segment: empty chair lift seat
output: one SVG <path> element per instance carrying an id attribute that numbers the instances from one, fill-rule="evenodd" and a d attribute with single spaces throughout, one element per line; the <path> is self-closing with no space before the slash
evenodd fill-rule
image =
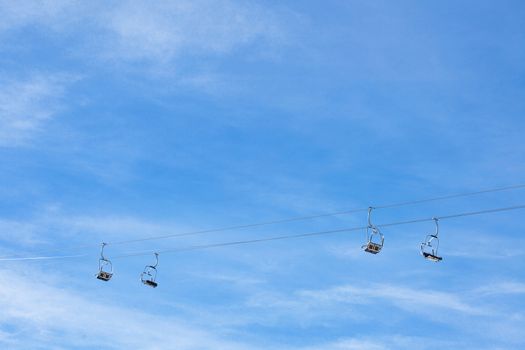
<path id="1" fill-rule="evenodd" d="M 381 250 L 383 246 L 384 242 L 384 237 L 378 227 L 373 224 L 371 218 L 371 213 L 374 207 L 368 207 L 368 225 L 366 231 L 367 239 L 366 243 L 361 248 L 366 252 L 373 254 L 378 254 Z"/>
<path id="2" fill-rule="evenodd" d="M 158 283 L 154 281 L 150 280 L 144 280 L 143 282 L 144 284 L 149 286 L 153 288 L 156 288 L 158 285 Z"/>
<path id="3" fill-rule="evenodd" d="M 382 247 L 382 245 L 377 243 L 372 242 L 368 242 L 367 244 L 363 246 L 363 249 L 367 252 L 374 254 L 376 254 L 380 252 Z"/>
<path id="4" fill-rule="evenodd" d="M 153 288 L 155 288 L 159 285 L 156 281 L 157 273 L 157 268 L 159 260 L 158 257 L 158 253 L 155 253 L 156 264 L 152 265 L 147 265 L 144 269 L 144 270 L 141 274 L 141 281 L 144 285 L 149 286 Z"/>
<path id="5" fill-rule="evenodd" d="M 99 262 L 99 270 L 97 274 L 96 275 L 97 279 L 108 282 L 112 277 L 113 275 L 113 269 L 111 261 L 104 256 L 104 247 L 108 244 L 106 243 L 102 243 L 101 248 L 101 250 Z"/>
<path id="6" fill-rule="evenodd" d="M 421 253 L 423 254 L 424 258 L 425 258 L 432 261 L 437 262 L 441 261 L 442 259 L 443 258 L 436 255 L 426 252 Z"/>
<path id="7" fill-rule="evenodd" d="M 113 274 L 105 271 L 99 271 L 99 273 L 97 275 L 97 279 L 104 281 L 109 281 L 112 277 Z"/>
<path id="8" fill-rule="evenodd" d="M 435 225 L 435 233 L 426 236 L 425 241 L 421 243 L 421 255 L 426 259 L 430 261 L 437 262 L 441 261 L 443 259 L 438 254 L 439 244 L 439 240 L 438 236 L 439 232 L 439 227 L 438 218 L 433 218 Z"/>

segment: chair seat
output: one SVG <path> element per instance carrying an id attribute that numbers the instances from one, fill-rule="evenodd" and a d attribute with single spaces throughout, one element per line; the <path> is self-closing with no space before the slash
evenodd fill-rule
<path id="1" fill-rule="evenodd" d="M 150 280 L 144 280 L 143 283 L 154 288 L 155 288 L 159 285 L 155 282 Z"/>
<path id="2" fill-rule="evenodd" d="M 442 260 L 442 257 L 437 256 L 430 253 L 424 252 L 423 251 L 423 256 L 427 259 L 432 261 L 437 262 Z"/>
<path id="3" fill-rule="evenodd" d="M 382 247 L 382 246 L 376 243 L 370 242 L 367 245 L 363 246 L 363 247 L 365 251 L 370 253 L 375 254 L 379 253 Z"/>
<path id="4" fill-rule="evenodd" d="M 106 272 L 102 271 L 98 273 L 97 278 L 98 279 L 104 281 L 109 281 L 111 279 L 112 275 L 113 274 Z"/>

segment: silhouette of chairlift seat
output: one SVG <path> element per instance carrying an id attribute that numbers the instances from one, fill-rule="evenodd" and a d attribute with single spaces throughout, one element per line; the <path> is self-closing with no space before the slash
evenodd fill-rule
<path id="1" fill-rule="evenodd" d="M 370 241 L 365 245 L 363 247 L 364 251 L 374 254 L 380 253 L 382 246 L 383 245 L 376 243 Z"/>
<path id="2" fill-rule="evenodd" d="M 141 274 L 141 282 L 145 285 L 155 288 L 158 286 L 158 283 L 156 282 L 157 270 L 156 268 L 158 264 L 158 253 L 155 253 L 156 263 L 153 265 L 147 265 L 144 269 L 144 270 Z"/>
<path id="3" fill-rule="evenodd" d="M 378 227 L 374 225 L 371 221 L 371 212 L 374 208 L 370 207 L 368 209 L 368 224 L 366 232 L 367 236 L 367 240 L 366 244 L 361 247 L 366 252 L 373 254 L 378 254 L 382 249 L 384 242 L 384 237 Z M 377 241 L 373 241 L 377 237 L 380 239 Z"/>
<path id="4" fill-rule="evenodd" d="M 425 241 L 421 243 L 420 249 L 422 256 L 426 259 L 430 261 L 437 262 L 442 261 L 442 257 L 438 256 L 439 240 L 438 236 L 439 232 L 439 226 L 437 217 L 432 219 L 435 221 L 436 226 L 436 230 L 434 234 L 428 235 L 426 236 Z"/>
<path id="5" fill-rule="evenodd" d="M 99 273 L 97 275 L 97 279 L 104 281 L 109 281 L 112 277 L 113 274 L 105 271 L 99 271 Z"/>
<path id="6" fill-rule="evenodd" d="M 153 288 L 156 288 L 158 285 L 158 283 L 154 281 L 150 280 L 147 280 L 143 281 L 144 284 L 149 286 Z"/>
<path id="7" fill-rule="evenodd" d="M 106 282 L 110 280 L 112 278 L 113 274 L 113 269 L 112 264 L 110 260 L 104 257 L 104 247 L 108 244 L 106 243 L 102 243 L 101 254 L 101 256 L 99 260 L 99 270 L 96 276 L 98 280 L 106 281 Z"/>
<path id="8" fill-rule="evenodd" d="M 438 262 L 442 260 L 442 257 L 437 256 L 430 253 L 424 252 L 423 251 L 423 256 L 427 259 L 436 262 Z"/>

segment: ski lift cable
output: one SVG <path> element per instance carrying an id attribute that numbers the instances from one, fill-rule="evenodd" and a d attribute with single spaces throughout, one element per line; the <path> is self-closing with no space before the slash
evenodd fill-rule
<path id="1" fill-rule="evenodd" d="M 238 245 L 242 245 L 282 240 L 301 238 L 354 231 L 364 230 L 369 226 L 356 227 L 297 234 L 268 237 L 256 239 L 233 241 L 191 246 L 179 248 L 160 250 L 154 250 L 129 252 L 111 257 L 114 259 L 149 255 L 157 253 L 159 254 L 172 253 L 207 249 Z M 436 217 L 415 219 L 375 225 L 378 227 L 388 227 L 406 225 L 434 221 L 435 219 L 444 220 L 472 216 L 483 215 L 492 213 L 503 212 L 521 209 L 525 209 L 525 204 L 513 206 L 468 212 L 466 212 Z M 64 259 L 71 258 L 80 258 L 90 256 L 92 254 L 80 254 L 78 255 L 68 255 L 29 257 L 5 258 L 1 258 L 0 261 L 13 261 L 36 260 Z"/>
<path id="2" fill-rule="evenodd" d="M 491 193 L 521 189 L 525 188 L 525 184 L 516 184 L 518 185 L 513 185 L 501 187 L 482 190 L 471 192 L 458 193 L 456 194 L 440 196 L 425 199 L 409 201 L 401 202 L 379 206 L 372 207 L 375 209 L 384 209 L 401 207 L 405 206 L 414 205 L 432 202 L 472 196 Z M 364 211 L 365 209 L 360 210 Z"/>
<path id="3" fill-rule="evenodd" d="M 321 214 L 306 216 L 293 217 L 270 221 L 241 225 L 237 225 L 194 231 L 155 236 L 137 238 L 128 240 L 109 242 L 105 243 L 108 246 L 123 245 L 148 241 L 165 239 L 203 234 L 210 233 L 244 229 L 285 223 L 311 220 L 319 218 L 345 215 L 369 210 L 370 206 L 366 208 L 358 208 L 347 210 Z M 466 192 L 411 201 L 400 202 L 372 207 L 374 209 L 386 209 L 426 203 L 485 194 L 506 191 L 516 190 L 525 188 L 525 184 L 516 184 L 507 186 L 493 188 L 470 192 Z M 67 249 L 72 250 L 84 249 L 98 247 L 98 245 L 85 245 L 70 247 Z M 12 254 L 8 255 L 0 256 L 0 261 L 6 261 L 1 259 L 16 258 L 17 255 Z M 48 249 L 35 251 L 41 253 L 54 252 L 62 249 Z"/>
<path id="4" fill-rule="evenodd" d="M 358 208 L 342 211 L 306 216 L 294 217 L 271 221 L 241 225 L 236 225 L 219 228 L 215 228 L 204 230 L 194 231 L 147 237 L 111 242 L 107 245 L 121 245 L 140 242 L 195 235 L 241 229 L 271 225 L 292 222 L 309 220 L 326 217 L 345 215 L 359 212 L 368 211 L 370 207 Z M 384 209 L 401 207 L 451 199 L 478 195 L 497 192 L 513 190 L 525 188 L 525 184 L 515 185 L 488 189 L 472 192 L 467 192 L 418 200 L 401 202 L 371 207 L 374 209 Z"/>
<path id="5" fill-rule="evenodd" d="M 0 258 L 0 261 L 21 261 L 42 260 L 47 260 L 68 259 L 81 258 L 85 257 L 92 256 L 92 254 L 78 254 L 74 255 L 66 255 L 48 256 L 44 256 L 24 257 L 4 258 Z"/>
<path id="6" fill-rule="evenodd" d="M 249 244 L 265 242 L 298 238 L 302 238 L 337 233 L 365 230 L 369 226 L 359 226 L 361 227 L 356 227 L 306 233 L 270 237 L 248 240 L 244 240 L 218 243 L 192 246 L 180 248 L 151 251 L 140 251 L 128 253 L 121 255 L 115 256 L 112 258 L 123 258 L 137 256 L 149 255 L 155 252 L 160 254 L 167 253 L 173 253 L 214 248 L 229 246 Z M 437 217 L 415 219 L 382 224 L 375 225 L 378 227 L 389 227 L 414 224 L 438 220 L 444 220 L 456 218 L 480 215 L 514 210 L 525 209 L 525 205 L 516 205 L 516 206 L 468 212 Z"/>

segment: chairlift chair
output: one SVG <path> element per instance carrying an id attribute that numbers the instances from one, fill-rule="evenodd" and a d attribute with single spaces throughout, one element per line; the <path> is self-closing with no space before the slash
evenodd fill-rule
<path id="1" fill-rule="evenodd" d="M 153 265 L 147 265 L 144 269 L 144 270 L 141 274 L 141 282 L 144 284 L 153 288 L 156 288 L 158 285 L 157 281 L 156 283 L 157 270 L 156 268 L 158 264 L 158 253 L 155 253 L 156 263 Z"/>
<path id="2" fill-rule="evenodd" d="M 441 261 L 443 258 L 438 255 L 439 241 L 438 235 L 439 233 L 439 226 L 437 217 L 432 219 L 435 221 L 436 226 L 436 230 L 434 234 L 427 235 L 424 242 L 421 243 L 420 249 L 422 256 L 426 259 L 430 261 L 437 262 Z"/>
<path id="3" fill-rule="evenodd" d="M 373 254 L 376 254 L 380 252 L 383 246 L 384 242 L 384 236 L 381 232 L 378 227 L 374 225 L 371 221 L 371 213 L 373 209 L 372 207 L 369 207 L 368 212 L 368 224 L 366 232 L 367 240 L 366 244 L 361 247 L 366 252 Z"/>
<path id="4" fill-rule="evenodd" d="M 104 247 L 108 244 L 106 243 L 102 243 L 101 252 L 101 256 L 99 260 L 99 270 L 96 276 L 98 280 L 106 281 L 106 282 L 110 280 L 112 278 L 113 274 L 113 268 L 112 264 L 110 260 L 104 257 Z"/>

